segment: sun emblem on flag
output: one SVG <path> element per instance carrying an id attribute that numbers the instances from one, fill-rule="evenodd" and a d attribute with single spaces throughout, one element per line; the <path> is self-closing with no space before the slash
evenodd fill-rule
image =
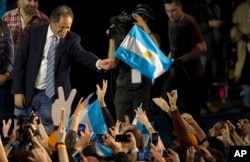
<path id="1" fill-rule="evenodd" d="M 150 58 L 151 57 L 151 53 L 148 51 L 147 51 L 143 53 L 143 56 L 146 58 Z"/>

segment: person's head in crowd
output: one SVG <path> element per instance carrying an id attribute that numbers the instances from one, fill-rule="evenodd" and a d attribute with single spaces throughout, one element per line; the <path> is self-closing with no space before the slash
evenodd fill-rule
<path id="1" fill-rule="evenodd" d="M 30 150 L 25 150 L 21 149 L 23 150 L 18 150 L 10 154 L 9 158 L 8 156 L 8 161 L 11 162 L 25 162 L 23 161 L 28 162 L 32 162 L 28 159 L 26 158 L 33 155 L 32 154 Z"/>
<path id="2" fill-rule="evenodd" d="M 37 0 L 18 0 L 17 3 L 17 4 L 19 8 L 19 12 L 20 12 L 25 15 L 32 15 L 36 14 L 37 10 L 39 6 L 39 1 Z"/>
<path id="3" fill-rule="evenodd" d="M 68 6 L 62 5 L 57 7 L 51 12 L 50 17 L 51 22 L 50 25 L 51 29 L 53 33 L 61 38 L 67 37 L 66 36 L 69 31 L 70 31 L 71 27 L 71 26 L 73 22 L 74 17 L 73 12 Z"/>
<path id="4" fill-rule="evenodd" d="M 194 159 L 193 162 L 209 162 L 213 161 L 220 162 L 226 162 L 226 158 L 225 157 L 221 151 L 213 148 L 206 148 L 206 151 L 202 149 L 197 149 L 194 155 Z M 209 157 L 208 155 L 209 153 Z"/>
<path id="5" fill-rule="evenodd" d="M 120 133 L 123 134 L 127 134 L 125 133 L 131 132 L 135 138 L 136 141 L 136 145 L 139 151 L 144 151 L 143 135 L 142 134 L 140 130 L 137 126 L 133 125 L 127 125 L 129 126 L 124 126 L 121 131 Z"/>
<path id="6" fill-rule="evenodd" d="M 226 152 L 225 151 L 226 149 L 224 144 L 223 141 L 222 141 L 216 137 L 210 137 L 212 136 L 205 138 L 201 143 L 202 146 L 204 146 L 208 148 L 216 149 L 220 151 L 225 155 Z"/>
<path id="7" fill-rule="evenodd" d="M 184 14 L 182 10 L 182 4 L 180 0 L 164 0 L 164 3 L 165 11 L 167 14 L 170 21 L 177 21 L 181 19 Z"/>
<path id="8" fill-rule="evenodd" d="M 214 159 L 216 159 L 217 162 L 226 162 L 226 159 L 224 154 L 222 154 L 224 153 L 219 150 L 214 148 L 207 148 L 209 152 L 210 152 Z M 210 160 L 205 158 L 207 157 L 203 157 L 205 161 L 206 162 Z"/>
<path id="9" fill-rule="evenodd" d="M 22 149 L 16 150 L 18 151 L 13 151 L 8 157 L 8 162 L 28 162 L 41 161 L 45 161 L 43 160 L 47 159 L 47 155 L 46 154 L 42 149 L 38 148 L 33 148 L 29 150 Z"/>

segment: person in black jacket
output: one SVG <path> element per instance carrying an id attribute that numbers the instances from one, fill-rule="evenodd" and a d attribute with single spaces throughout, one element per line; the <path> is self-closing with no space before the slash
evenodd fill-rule
<path id="1" fill-rule="evenodd" d="M 14 58 L 14 45 L 12 36 L 10 31 L 5 21 L 1 20 L 0 21 L 0 122 L 0 128 L 2 128 L 2 120 L 4 119 L 7 121 L 5 117 L 9 118 L 13 116 L 14 111 L 14 107 L 13 102 L 14 104 L 14 98 L 12 94 L 10 93 L 11 89 L 12 80 L 11 79 L 11 73 L 13 68 Z M 3 135 L 1 130 L 1 136 Z"/>

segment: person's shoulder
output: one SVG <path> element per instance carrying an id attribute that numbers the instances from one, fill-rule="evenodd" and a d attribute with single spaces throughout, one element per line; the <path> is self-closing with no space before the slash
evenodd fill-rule
<path id="1" fill-rule="evenodd" d="M 185 17 L 184 18 L 189 21 L 192 22 L 196 22 L 196 21 L 195 17 L 189 14 L 185 14 Z"/>
<path id="2" fill-rule="evenodd" d="M 70 31 L 67 33 L 66 39 L 75 40 L 81 39 L 81 38 L 77 33 Z"/>
<path id="3" fill-rule="evenodd" d="M 9 10 L 3 14 L 2 19 L 5 17 L 7 17 L 12 16 L 18 14 L 18 9 L 16 8 Z"/>
<path id="4" fill-rule="evenodd" d="M 31 25 L 31 26 L 27 28 L 27 31 L 31 31 L 30 32 L 34 31 L 35 33 L 40 31 L 47 30 L 49 24 L 33 24 L 35 25 Z"/>
<path id="5" fill-rule="evenodd" d="M 39 10 L 37 10 L 38 14 L 41 16 L 49 18 L 45 13 Z"/>
<path id="6" fill-rule="evenodd" d="M 37 15 L 40 19 L 45 20 L 49 22 L 50 20 L 48 16 L 43 12 L 39 10 L 37 10 Z"/>

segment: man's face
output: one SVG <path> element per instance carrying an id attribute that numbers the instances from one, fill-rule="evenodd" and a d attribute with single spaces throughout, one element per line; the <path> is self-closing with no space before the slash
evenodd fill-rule
<path id="1" fill-rule="evenodd" d="M 176 21 L 180 19 L 182 15 L 182 8 L 181 6 L 176 4 L 177 3 L 172 3 L 168 4 L 164 4 L 165 10 L 168 16 L 170 21 Z"/>
<path id="2" fill-rule="evenodd" d="M 51 29 L 53 32 L 55 34 L 61 38 L 67 37 L 66 36 L 68 32 L 69 32 L 73 21 L 72 17 L 68 16 L 61 16 L 59 22 L 55 22 L 51 21 Z"/>
<path id="3" fill-rule="evenodd" d="M 39 5 L 39 4 L 38 0 L 19 0 L 18 3 L 19 7 L 25 12 L 25 14 L 29 15 L 33 15 L 37 9 Z"/>

